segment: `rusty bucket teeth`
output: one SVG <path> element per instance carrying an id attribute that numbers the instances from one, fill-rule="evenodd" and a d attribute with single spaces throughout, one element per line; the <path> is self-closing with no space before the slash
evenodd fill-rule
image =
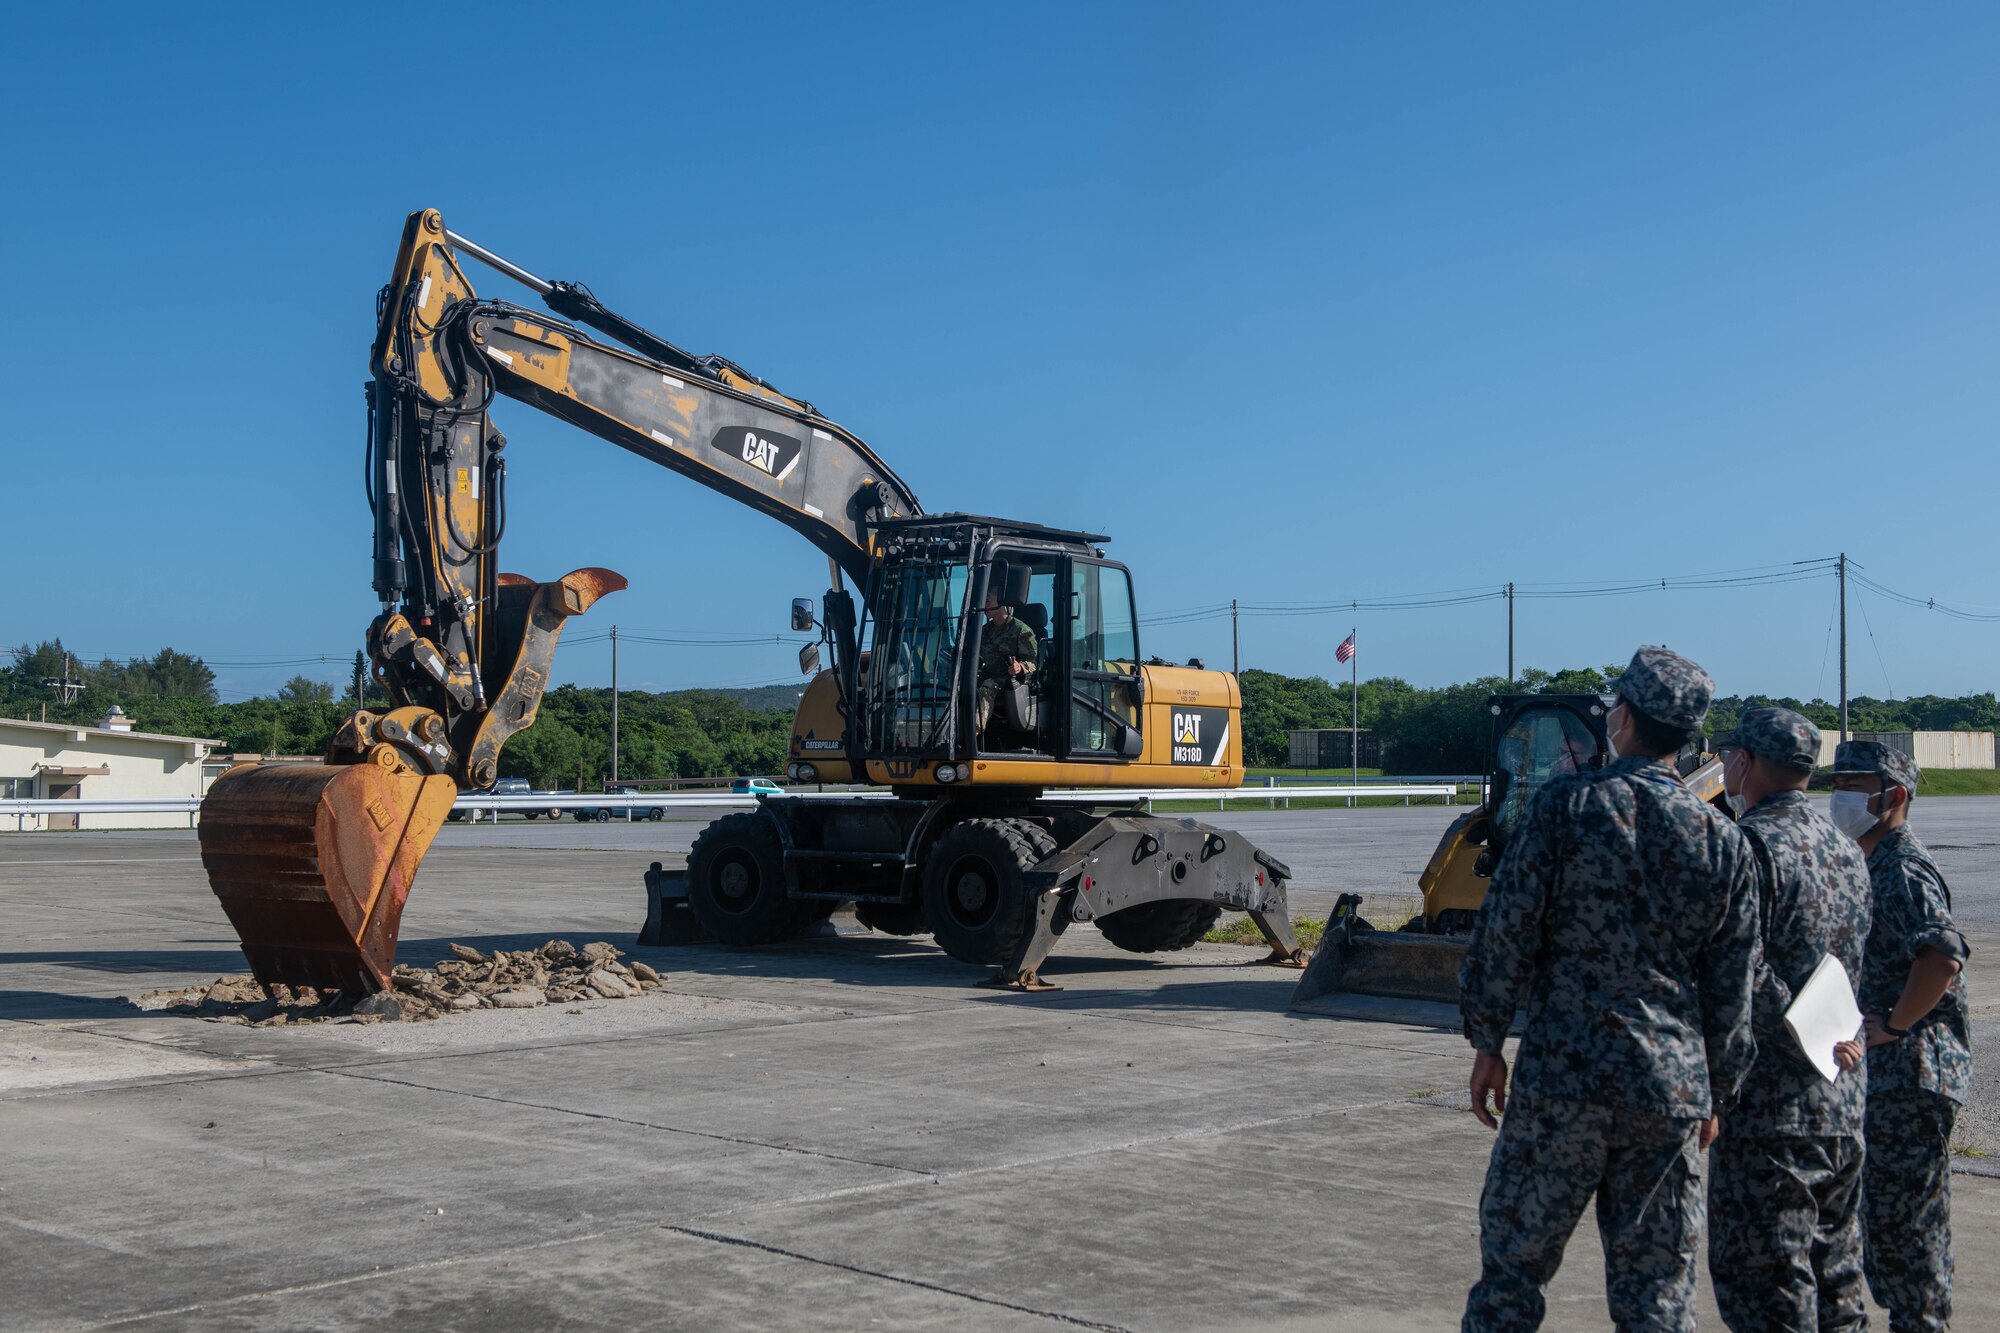
<path id="1" fill-rule="evenodd" d="M 457 790 L 449 778 L 393 772 L 376 765 L 241 765 L 217 779 L 202 803 L 199 836 L 204 867 L 259 982 L 340 990 L 356 996 L 389 988 L 401 913 L 417 868 L 450 809 Z"/>

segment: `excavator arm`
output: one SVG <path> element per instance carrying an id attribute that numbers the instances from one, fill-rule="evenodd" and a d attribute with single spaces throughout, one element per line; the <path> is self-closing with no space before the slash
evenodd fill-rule
<path id="1" fill-rule="evenodd" d="M 563 624 L 626 582 L 612 571 L 584 567 L 546 584 L 501 571 L 498 551 L 507 526 L 507 444 L 488 416 L 496 395 L 526 403 L 765 513 L 801 533 L 865 593 L 876 553 L 875 523 L 923 513 L 913 493 L 860 439 L 725 359 L 694 356 L 603 307 L 582 284 L 547 282 L 447 230 L 435 209 L 408 218 L 392 276 L 380 298 L 368 396 L 368 497 L 374 517 L 374 586 L 383 608 L 367 631 L 368 658 L 393 707 L 355 712 L 340 728 L 322 765 L 244 765 L 219 779 L 204 802 L 200 832 L 205 866 L 260 981 L 368 992 L 388 986 L 401 910 L 417 866 L 458 790 L 491 784 L 506 740 L 535 721 Z M 476 295 L 460 256 L 476 258 L 527 285 L 567 320 Z M 852 612 L 830 618 L 852 661 Z M 625 344 L 622 348 L 588 336 L 578 323 Z"/>

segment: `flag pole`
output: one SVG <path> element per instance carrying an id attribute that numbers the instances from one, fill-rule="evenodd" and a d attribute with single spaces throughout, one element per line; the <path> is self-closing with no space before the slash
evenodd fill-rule
<path id="1" fill-rule="evenodd" d="M 1350 750 L 1353 784 L 1358 787 L 1358 636 L 1358 627 L 1351 629 L 1350 642 L 1354 647 L 1349 659 L 1351 670 L 1351 727 Z"/>

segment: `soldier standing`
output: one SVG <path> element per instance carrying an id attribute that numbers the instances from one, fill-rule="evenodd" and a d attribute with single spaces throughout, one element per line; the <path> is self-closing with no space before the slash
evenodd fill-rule
<path id="1" fill-rule="evenodd" d="M 980 639 L 978 676 L 977 721 L 979 733 L 983 737 L 1000 690 L 1013 680 L 1033 674 L 1037 663 L 1037 645 L 1035 633 L 1013 616 L 1012 609 L 989 591 L 982 608 L 988 623 Z"/>
<path id="2" fill-rule="evenodd" d="M 1733 1331 L 1865 1329 L 1860 1212 L 1866 1079 L 1859 1042 L 1839 1044 L 1840 1077 L 1830 1083 L 1805 1056 L 1783 1022 L 1794 996 L 1829 953 L 1858 980 L 1870 923 L 1870 877 L 1860 849 L 1810 804 L 1805 790 L 1820 753 L 1820 731 L 1791 709 L 1764 707 L 1744 712 L 1736 729 L 1720 739 L 1725 785 L 1757 864 L 1759 932 L 1762 946 L 1752 1009 L 1758 1056 L 1735 1102 L 1725 1104 L 1710 1168 L 1708 1258 L 1723 1322 Z"/>
<path id="3" fill-rule="evenodd" d="M 1836 749 L 1832 818 L 1865 852 L 1873 890 L 1873 918 L 1858 1001 L 1866 1017 L 1868 1080 L 1863 1216 L 1866 1274 L 1873 1297 L 1889 1310 L 1892 1332 L 1945 1329 L 1951 1317 L 1950 1138 L 1958 1107 L 1967 1095 L 1971 1076 L 1968 1006 L 1960 973 L 1969 948 L 1952 921 L 1949 889 L 1927 850 L 1906 823 L 1921 772 L 1908 755 L 1877 742 L 1849 741 Z"/>
<path id="4" fill-rule="evenodd" d="M 1704 1213 L 1699 1151 L 1714 1139 L 1714 1106 L 1733 1095 L 1756 1055 L 1750 1022 L 1756 928 L 1755 868 L 1747 842 L 1726 817 L 1685 789 L 1671 761 L 1704 721 L 1714 686 L 1698 665 L 1661 647 L 1641 647 L 1616 682 L 1607 724 L 1616 758 L 1602 769 L 1558 777 L 1539 792 L 1494 873 L 1459 979 L 1465 1031 L 1477 1053 L 1470 1086 L 1475 1116 L 1491 1128 L 1503 1113 L 1480 1204 L 1482 1276 L 1470 1292 L 1462 1326 L 1467 1331 L 1534 1329 L 1545 1315 L 1544 1287 L 1558 1269 L 1566 1242 L 1593 1195 L 1605 1254 L 1609 1311 L 1619 1329 L 1692 1329 L 1697 1238 Z M 1527 1018 L 1510 1099 L 1503 1048 L 1516 1009 L 1525 1001 Z"/>

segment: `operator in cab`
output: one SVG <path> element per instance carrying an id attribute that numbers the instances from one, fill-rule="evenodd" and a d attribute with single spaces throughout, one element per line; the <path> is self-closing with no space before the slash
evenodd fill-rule
<path id="1" fill-rule="evenodd" d="M 1038 646 L 1035 635 L 994 592 L 988 591 L 982 610 L 988 621 L 980 639 L 978 676 L 977 724 L 980 735 L 984 737 L 1000 691 L 1014 681 L 1031 675 L 1036 671 Z"/>

